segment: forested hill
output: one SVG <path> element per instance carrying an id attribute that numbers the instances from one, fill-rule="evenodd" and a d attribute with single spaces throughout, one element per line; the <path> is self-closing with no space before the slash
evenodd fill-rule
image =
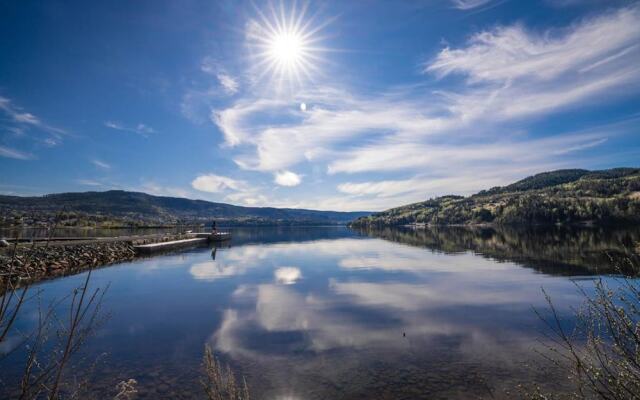
<path id="1" fill-rule="evenodd" d="M 568 224 L 591 223 L 599 224 L 622 223 L 640 223 L 640 168 L 617 168 L 600 171 L 592 171 L 576 169 L 560 170 L 538 174 L 504 187 L 497 187 L 482 191 L 469 197 L 455 196 L 445 196 L 388 210 L 355 220 L 351 225 L 360 227 L 373 226 L 417 224 L 445 225 L 500 224 L 504 225 L 519 224 L 527 225 L 542 224 Z"/>
<path id="2" fill-rule="evenodd" d="M 365 212 L 343 212 L 261 207 L 244 207 L 227 204 L 181 198 L 155 196 L 143 193 L 116 190 L 112 191 L 52 194 L 39 197 L 0 196 L 0 226 L 41 225 L 52 221 L 59 215 L 60 224 L 68 226 L 148 226 L 181 223 L 197 223 L 208 222 L 214 219 L 223 224 L 232 225 L 298 225 L 343 224 L 369 213 Z"/>

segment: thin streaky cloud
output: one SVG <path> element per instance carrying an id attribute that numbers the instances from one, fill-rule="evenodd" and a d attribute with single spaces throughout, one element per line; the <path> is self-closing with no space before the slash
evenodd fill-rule
<path id="1" fill-rule="evenodd" d="M 13 138 L 20 137 L 26 137 L 33 141 L 35 145 L 42 145 L 46 147 L 53 147 L 61 144 L 64 136 L 71 136 L 66 130 L 52 126 L 44 122 L 37 116 L 29 112 L 25 111 L 22 107 L 16 106 L 12 100 L 4 96 L 0 96 L 0 112 L 8 117 L 7 125 L 3 127 L 6 131 L 10 132 Z M 2 153 L 3 157 L 23 159 L 27 159 L 34 158 L 32 154 L 24 153 L 10 148 L 6 148 Z M 30 135 L 26 134 L 31 130 L 37 131 L 37 135 Z M 47 137 L 42 137 L 43 132 Z"/>
<path id="2" fill-rule="evenodd" d="M 482 31 L 472 36 L 466 47 L 456 48 L 446 48 L 440 51 L 436 58 L 426 64 L 425 71 L 434 73 L 441 77 L 456 73 L 466 75 L 470 82 L 508 82 L 518 79 L 527 78 L 539 81 L 548 81 L 561 75 L 593 67 L 594 63 L 618 60 L 620 65 L 628 65 L 629 61 L 638 59 L 637 43 L 640 38 L 640 6 L 633 6 L 582 20 L 578 23 L 563 29 L 555 29 L 562 33 L 554 33 L 550 30 L 539 32 L 529 30 L 520 24 L 498 27 L 492 30 Z"/>
<path id="3" fill-rule="evenodd" d="M 566 154 L 591 148 L 596 147 L 604 143 L 609 139 L 606 138 L 597 139 L 592 141 L 570 147 L 554 152 L 554 154 L 559 155 Z"/>
<path id="4" fill-rule="evenodd" d="M 111 169 L 111 165 L 105 162 L 98 159 L 94 159 L 90 161 L 96 166 L 96 167 L 107 170 Z"/>
<path id="5" fill-rule="evenodd" d="M 49 125 L 43 122 L 40 118 L 29 112 L 23 111 L 22 107 L 15 106 L 13 102 L 8 98 L 0 96 L 0 109 L 12 119 L 17 125 L 29 126 L 57 135 L 69 135 L 66 130 Z"/>
<path id="6" fill-rule="evenodd" d="M 128 132 L 135 133 L 146 138 L 151 134 L 157 132 L 153 128 L 147 125 L 142 123 L 138 123 L 137 125 L 128 126 L 114 121 L 105 121 L 104 124 L 107 127 L 116 130 Z"/>
<path id="7" fill-rule="evenodd" d="M 15 149 L 3 146 L 0 146 L 0 157 L 10 158 L 20 160 L 31 160 L 35 158 L 32 154 L 20 151 L 20 150 Z"/>
<path id="8" fill-rule="evenodd" d="M 22 111 L 21 109 L 13 105 L 13 102 L 9 99 L 5 97 L 0 96 L 0 110 L 4 111 L 7 114 L 16 122 L 24 124 L 36 125 L 36 126 L 41 124 L 41 121 L 37 117 L 30 113 Z"/>
<path id="9" fill-rule="evenodd" d="M 220 72 L 216 76 L 220 84 L 223 88 L 226 93 L 230 95 L 237 93 L 239 89 L 239 84 L 237 79 L 228 74 Z"/>
<path id="10" fill-rule="evenodd" d="M 462 10 L 467 10 L 477 8 L 485 5 L 491 2 L 493 0 L 451 0 L 452 3 L 455 9 L 456 8 Z"/>
<path id="11" fill-rule="evenodd" d="M 105 186 L 104 184 L 98 181 L 90 179 L 79 179 L 75 181 L 78 184 L 85 186 L 97 187 L 101 187 Z"/>

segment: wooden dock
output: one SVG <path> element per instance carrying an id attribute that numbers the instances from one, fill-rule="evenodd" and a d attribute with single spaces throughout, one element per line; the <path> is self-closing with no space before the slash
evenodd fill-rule
<path id="1" fill-rule="evenodd" d="M 189 239 L 176 240 L 172 241 L 153 243 L 134 246 L 135 251 L 139 254 L 152 254 L 157 252 L 174 250 L 182 248 L 191 247 L 206 244 L 210 242 L 219 242 L 229 240 L 232 236 L 227 232 L 208 233 L 204 232 L 202 233 L 188 233 Z"/>
<path id="2" fill-rule="evenodd" d="M 208 238 L 190 238 L 192 239 L 187 239 L 164 242 L 161 242 L 134 246 L 135 251 L 140 254 L 152 254 L 158 252 L 178 249 L 187 247 L 191 247 L 208 243 Z"/>
<path id="3" fill-rule="evenodd" d="M 206 238 L 210 241 L 215 242 L 223 241 L 232 239 L 230 233 L 226 232 L 209 233 L 207 232 L 200 232 L 196 233 L 191 233 L 187 235 L 192 236 L 196 238 Z"/>

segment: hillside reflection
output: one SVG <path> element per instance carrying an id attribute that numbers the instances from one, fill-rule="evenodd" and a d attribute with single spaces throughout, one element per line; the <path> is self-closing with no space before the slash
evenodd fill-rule
<path id="1" fill-rule="evenodd" d="M 538 227 L 533 228 L 493 227 L 426 227 L 422 228 L 396 227 L 379 229 L 363 229 L 357 231 L 368 236 L 428 249 L 449 254 L 470 251 L 485 257 L 500 261 L 511 261 L 547 274 L 568 276 L 575 275 L 590 275 L 618 272 L 618 266 L 625 272 L 632 272 L 629 261 L 635 266 L 640 265 L 637 250 L 640 239 L 640 228 L 622 228 L 618 229 L 604 228 Z"/>

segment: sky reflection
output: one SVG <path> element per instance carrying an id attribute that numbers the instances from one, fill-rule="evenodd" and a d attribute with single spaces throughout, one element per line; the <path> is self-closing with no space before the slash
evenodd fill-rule
<path id="1" fill-rule="evenodd" d="M 201 248 L 127 263 L 94 271 L 94 286 L 112 285 L 104 306 L 113 316 L 89 343 L 90 354 L 109 354 L 108 366 L 123 376 L 140 376 L 141 385 L 153 387 L 156 377 L 145 375 L 150 368 L 167 375 L 184 374 L 184 382 L 174 384 L 198 388 L 199 369 L 204 343 L 210 343 L 218 356 L 246 376 L 257 393 L 255 398 L 314 398 L 375 397 L 377 384 L 384 385 L 388 397 L 413 398 L 405 392 L 409 388 L 442 397 L 485 397 L 488 384 L 496 398 L 508 398 L 506 391 L 524 380 L 550 381 L 544 369 L 533 370 L 526 364 L 539 359 L 535 352 L 542 327 L 532 308 L 546 309 L 541 287 L 550 294 L 562 315 L 570 316 L 570 308 L 581 302 L 574 282 L 589 288 L 592 278 L 544 274 L 541 269 L 504 258 L 499 259 L 458 246 L 454 251 L 363 236 L 346 229 L 319 228 L 305 231 L 303 240 L 293 228 L 288 236 L 284 230 L 276 241 L 268 231 L 245 229 L 237 231 L 230 246 L 216 249 Z M 83 278 L 82 274 L 40 284 L 44 302 L 65 295 Z M 25 330 L 34 323 L 32 306 L 18 323 Z M 108 372 L 103 371 L 100 380 L 116 379 Z M 587 236 L 598 244 L 598 237 Z"/>

